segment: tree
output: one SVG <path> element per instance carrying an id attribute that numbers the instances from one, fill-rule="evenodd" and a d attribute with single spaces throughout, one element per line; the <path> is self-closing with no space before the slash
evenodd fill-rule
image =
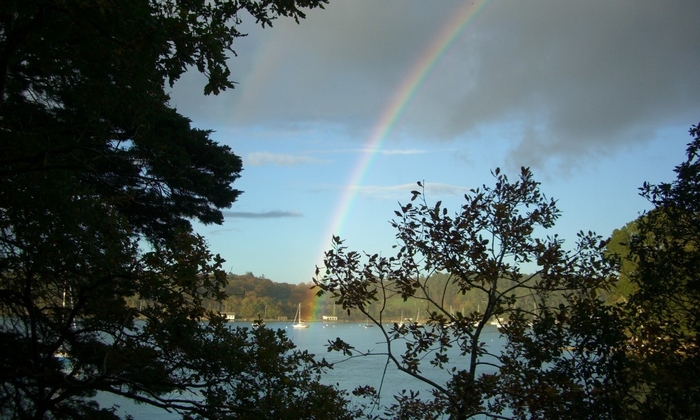
<path id="1" fill-rule="evenodd" d="M 266 27 L 279 16 L 303 19 L 302 9 L 322 6 L 324 0 L 208 1 L 165 0 L 107 1 L 9 0 L 0 5 L 0 251 L 0 417 L 21 419 L 116 418 L 110 407 L 102 408 L 93 400 L 97 392 L 107 392 L 177 412 L 188 418 L 291 418 L 348 417 L 343 393 L 318 384 L 318 374 L 326 365 L 297 350 L 283 334 L 229 329 L 218 314 L 205 310 L 205 299 L 224 300 L 225 275 L 221 258 L 210 253 L 203 238 L 193 232 L 190 219 L 212 224 L 223 222 L 221 210 L 231 205 L 241 193 L 231 186 L 242 170 L 241 160 L 230 149 L 211 140 L 209 131 L 191 128 L 190 121 L 170 107 L 165 89 L 191 67 L 206 75 L 205 95 L 233 87 L 226 61 L 244 14 Z M 140 309 L 126 304 L 135 297 L 144 303 Z"/>
<path id="2" fill-rule="evenodd" d="M 329 350 L 341 351 L 350 357 L 371 356 L 387 357 L 387 363 L 432 387 L 432 398 L 425 398 L 412 391 L 404 391 L 386 411 L 393 418 L 433 419 L 445 414 L 454 419 L 466 419 L 481 415 L 493 418 L 619 418 L 626 388 L 621 388 L 619 347 L 625 338 L 615 315 L 598 297 L 615 283 L 615 265 L 603 255 L 607 242 L 593 233 L 580 233 L 576 246 L 570 251 L 556 235 L 540 238 L 535 235 L 554 226 L 559 214 L 555 201 L 543 196 L 529 169 L 523 168 L 517 181 L 512 182 L 496 168 L 494 187 L 471 190 L 458 212 L 452 215 L 439 202 L 429 206 L 422 191 L 413 191 L 411 202 L 400 206 L 392 225 L 397 231 L 397 254 L 389 257 L 348 251 L 340 237 L 333 237 L 334 247 L 324 255 L 325 270 L 317 269 L 316 284 L 320 295 L 329 294 L 348 312 L 359 311 L 379 326 L 385 337 L 385 350 L 374 354 L 361 353 L 340 339 L 329 344 Z M 420 301 L 425 307 L 426 323 L 396 323 L 385 329 L 387 303 L 393 296 Z M 480 310 L 464 313 L 449 310 L 444 291 L 455 285 L 462 294 L 477 292 L 481 297 Z M 497 322 L 508 343 L 502 353 L 484 344 L 483 334 L 490 321 Z M 450 378 L 446 383 L 421 372 L 423 362 L 448 370 Z M 373 389 L 363 388 L 365 394 L 376 395 Z"/>
<path id="3" fill-rule="evenodd" d="M 629 361 L 629 371 L 637 398 L 629 413 L 637 418 L 697 418 L 700 407 L 696 398 L 700 391 L 700 349 L 698 340 L 700 329 L 700 214 L 700 129 L 693 125 L 689 131 L 694 140 L 687 147 L 687 160 L 675 168 L 676 180 L 671 183 L 652 184 L 644 183 L 640 193 L 655 207 L 637 221 L 638 232 L 629 243 L 629 259 L 634 265 L 634 270 L 630 276 L 631 282 L 638 290 L 630 296 L 629 303 L 625 306 L 633 347 L 627 354 Z"/>
<path id="4" fill-rule="evenodd" d="M 618 277 L 618 281 L 613 287 L 607 298 L 608 303 L 623 302 L 634 292 L 635 288 L 630 279 L 636 267 L 635 261 L 631 258 L 629 248 L 630 244 L 635 238 L 638 233 L 637 221 L 635 220 L 626 224 L 624 227 L 614 230 L 608 241 L 606 253 L 610 258 L 618 258 L 620 266 Z"/>

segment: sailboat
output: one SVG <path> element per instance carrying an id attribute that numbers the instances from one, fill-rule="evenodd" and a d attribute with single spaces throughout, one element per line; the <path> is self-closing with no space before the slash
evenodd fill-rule
<path id="1" fill-rule="evenodd" d="M 400 319 L 395 323 L 399 326 L 397 327 L 403 327 L 405 324 L 405 320 L 403 311 L 402 310 Z"/>
<path id="2" fill-rule="evenodd" d="M 367 319 L 367 320 L 365 324 L 364 323 L 364 328 L 370 328 L 375 326 L 370 322 L 369 317 L 367 317 Z"/>
<path id="3" fill-rule="evenodd" d="M 292 326 L 292 327 L 296 329 L 303 328 L 307 328 L 310 326 L 309 325 L 302 322 L 301 319 L 301 306 L 299 303 L 298 307 Z"/>
<path id="4" fill-rule="evenodd" d="M 54 352 L 53 356 L 60 360 L 67 360 L 69 356 L 68 352 L 66 348 L 65 344 L 61 344 L 59 348 Z M 62 306 L 63 310 L 61 314 L 61 321 L 63 318 L 66 314 L 65 312 L 66 306 L 66 291 L 65 286 L 62 293 Z M 71 329 L 75 330 L 75 320 L 71 324 Z M 72 297 L 71 299 L 71 307 L 72 305 Z M 69 285 L 69 292 L 71 291 Z"/>
<path id="5" fill-rule="evenodd" d="M 490 321 L 490 325 L 496 326 L 498 327 L 502 327 L 507 324 L 507 321 L 500 317 L 496 316 Z"/>

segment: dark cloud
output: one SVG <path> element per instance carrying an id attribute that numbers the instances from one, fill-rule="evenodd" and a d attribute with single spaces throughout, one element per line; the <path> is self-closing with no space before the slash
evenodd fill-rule
<path id="1" fill-rule="evenodd" d="M 700 3 L 696 0 L 597 0 L 575 1 L 547 0 L 491 0 L 449 49 L 411 101 L 394 131 L 408 133 L 425 141 L 500 141 L 509 143 L 511 164 L 541 166 L 553 160 L 566 167 L 587 157 L 610 154 L 651 139 L 662 125 L 689 125 L 700 119 L 700 84 L 696 75 L 700 64 Z M 174 101 L 186 114 L 225 124 L 255 127 L 312 124 L 355 133 L 359 143 L 367 140 L 366 134 L 374 126 L 403 79 L 432 40 L 462 2 L 452 1 L 331 1 L 326 10 L 313 10 L 299 26 L 291 21 L 280 21 L 271 29 L 255 30 L 239 44 L 239 57 L 230 62 L 240 84 L 235 91 L 194 104 L 190 90 L 202 79 L 189 75 L 174 94 Z M 507 125 L 508 138 L 489 138 L 491 127 Z"/>
<path id="2" fill-rule="evenodd" d="M 263 219 L 284 218 L 290 218 L 303 217 L 303 214 L 297 212 L 289 211 L 279 211 L 257 212 L 246 212 L 226 211 L 222 211 L 224 217 L 231 218 Z"/>
<path id="3" fill-rule="evenodd" d="M 619 147 L 650 140 L 664 124 L 691 124 L 700 111 L 700 89 L 695 70 L 700 64 L 700 27 L 694 17 L 700 13 L 700 2 L 681 0 L 662 2 L 643 0 L 632 2 L 614 1 L 561 2 L 546 0 L 536 0 L 525 2 L 492 2 L 493 10 L 479 23 L 480 41 L 465 44 L 464 52 L 479 58 L 475 65 L 464 68 L 475 81 L 448 110 L 442 129 L 446 136 L 457 136 L 486 124 L 509 121 L 520 126 L 520 137 L 510 159 L 536 165 L 549 157 L 571 161 L 586 155 L 615 152 Z"/>

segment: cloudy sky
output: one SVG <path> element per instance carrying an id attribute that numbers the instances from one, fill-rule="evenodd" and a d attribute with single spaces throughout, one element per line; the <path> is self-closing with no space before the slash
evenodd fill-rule
<path id="1" fill-rule="evenodd" d="M 499 166 L 514 179 L 520 166 L 530 166 L 547 196 L 556 198 L 563 215 L 553 232 L 573 243 L 578 230 L 592 230 L 606 236 L 649 208 L 636 189 L 644 182 L 672 181 L 674 166 L 683 160 L 689 127 L 700 122 L 700 3 L 696 0 L 479 0 L 430 2 L 419 0 L 332 0 L 325 10 L 312 10 L 301 23 L 279 20 L 272 28 L 260 29 L 247 22 L 242 27 L 250 35 L 238 41 L 230 65 L 238 87 L 214 97 L 202 96 L 203 80 L 198 74 L 188 74 L 172 90 L 172 103 L 198 127 L 216 130 L 212 138 L 229 146 L 244 159 L 244 172 L 235 186 L 245 192 L 227 212 L 224 226 L 197 226 L 212 248 L 227 260 L 226 270 L 236 273 L 252 272 L 279 282 L 309 282 L 333 233 L 342 236 L 350 249 L 390 255 L 395 240 L 389 223 L 399 202 L 408 202 L 417 181 L 424 181 L 429 202 L 440 200 L 456 211 L 466 190 L 493 182 L 489 171 Z"/>

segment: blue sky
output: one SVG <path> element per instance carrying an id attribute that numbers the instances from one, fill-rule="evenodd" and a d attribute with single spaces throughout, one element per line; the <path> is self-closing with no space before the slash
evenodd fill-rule
<path id="1" fill-rule="evenodd" d="M 530 166 L 547 196 L 557 199 L 563 216 L 553 230 L 572 244 L 578 230 L 592 230 L 607 236 L 649 207 L 637 192 L 643 181 L 657 182 L 673 180 L 673 167 L 683 161 L 689 126 L 700 122 L 700 24 L 700 2 L 692 0 L 592 0 L 566 3 L 559 0 L 477 0 L 475 7 L 483 6 L 440 58 L 377 149 L 364 176 L 351 186 L 351 176 L 367 152 L 372 132 L 405 77 L 463 2 L 455 1 L 428 2 L 416 0 L 332 0 L 325 10 L 312 10 L 300 24 L 279 19 L 272 28 L 260 29 L 247 22 L 241 28 L 250 35 L 233 45 L 238 55 L 229 61 L 237 87 L 218 96 L 204 97 L 202 76 L 189 72 L 171 91 L 172 103 L 198 127 L 215 130 L 213 139 L 229 146 L 243 159 L 244 171 L 234 186 L 245 192 L 229 210 L 222 226 L 195 226 L 208 239 L 211 249 L 227 260 L 226 269 L 235 273 L 253 272 L 279 282 L 308 282 L 330 240 L 331 226 L 353 250 L 391 254 L 395 235 L 389 224 L 399 203 L 408 201 L 417 181 L 425 181 L 428 201 L 442 200 L 449 209 L 457 209 L 466 190 L 493 182 L 489 171 L 499 166 L 514 179 L 520 166 Z M 349 194 L 354 195 L 342 224 L 332 226 L 340 201 Z"/>

